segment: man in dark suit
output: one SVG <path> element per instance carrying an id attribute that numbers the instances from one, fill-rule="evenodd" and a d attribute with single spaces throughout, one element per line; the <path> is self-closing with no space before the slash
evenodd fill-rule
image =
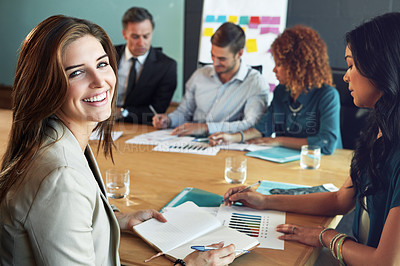
<path id="1" fill-rule="evenodd" d="M 118 75 L 117 102 L 116 119 L 121 121 L 148 124 L 151 124 L 154 111 L 158 113 L 163 113 L 167 110 L 176 87 L 177 81 L 177 66 L 176 61 L 163 54 L 160 48 L 152 48 L 151 43 L 154 27 L 154 22 L 152 16 L 146 9 L 134 7 L 126 11 L 122 19 L 123 30 L 122 31 L 123 36 L 127 43 L 123 45 L 116 46 L 118 65 Z"/>

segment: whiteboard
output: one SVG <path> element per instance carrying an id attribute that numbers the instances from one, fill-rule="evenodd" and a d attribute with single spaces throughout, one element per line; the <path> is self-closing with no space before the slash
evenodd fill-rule
<path id="1" fill-rule="evenodd" d="M 211 35 L 218 29 L 221 24 L 228 21 L 240 25 L 244 30 L 246 37 L 246 43 L 242 59 L 243 63 L 253 66 L 262 65 L 262 74 L 270 88 L 272 92 L 278 82 L 273 72 L 274 64 L 273 58 L 270 52 L 270 46 L 277 36 L 282 33 L 286 26 L 287 12 L 287 0 L 204 0 L 200 35 L 199 56 L 198 61 L 202 63 L 212 63 L 211 56 Z"/>

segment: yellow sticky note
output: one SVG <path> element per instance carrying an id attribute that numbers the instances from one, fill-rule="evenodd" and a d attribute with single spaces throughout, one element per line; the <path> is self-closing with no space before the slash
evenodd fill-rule
<path id="1" fill-rule="evenodd" d="M 204 31 L 204 36 L 206 36 L 211 37 L 213 34 L 213 28 L 205 28 Z"/>
<path id="2" fill-rule="evenodd" d="M 255 39 L 249 39 L 246 41 L 246 45 L 247 51 L 248 53 L 257 52 L 257 40 Z"/>
<path id="3" fill-rule="evenodd" d="M 228 21 L 229 22 L 235 23 L 236 24 L 238 20 L 238 16 L 229 16 Z"/>

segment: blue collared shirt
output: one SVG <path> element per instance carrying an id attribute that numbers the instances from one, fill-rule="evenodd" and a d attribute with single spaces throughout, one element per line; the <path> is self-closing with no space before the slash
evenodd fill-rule
<path id="1" fill-rule="evenodd" d="M 229 132 L 231 133 L 245 130 L 255 125 L 260 116 L 265 112 L 267 104 L 267 86 L 264 79 L 259 72 L 245 65 L 241 62 L 240 68 L 233 78 L 224 84 L 221 82 L 213 66 L 205 66 L 196 70 L 186 84 L 186 90 L 184 98 L 176 110 L 167 116 L 171 119 L 171 127 L 176 127 L 184 123 L 188 122 L 207 123 L 210 134 L 217 132 Z"/>
<path id="2" fill-rule="evenodd" d="M 256 125 L 255 128 L 262 133 L 263 136 L 268 137 L 274 132 L 277 136 L 282 136 L 302 138 L 307 138 L 308 145 L 317 145 L 321 147 L 321 152 L 325 154 L 332 154 L 336 148 L 342 148 L 340 128 L 340 100 L 338 91 L 334 88 L 330 86 L 324 85 L 320 88 L 315 88 L 301 93 L 297 99 L 296 105 L 291 104 L 291 98 L 290 93 L 284 85 L 279 85 L 275 88 L 274 97 L 268 110 L 262 117 Z"/>

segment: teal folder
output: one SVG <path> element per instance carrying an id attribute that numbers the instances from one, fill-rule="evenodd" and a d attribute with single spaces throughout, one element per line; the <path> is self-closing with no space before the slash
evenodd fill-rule
<path id="1" fill-rule="evenodd" d="M 203 190 L 195 188 L 190 187 L 186 187 L 176 196 L 168 203 L 163 207 L 163 209 L 166 207 L 175 207 L 187 201 L 191 201 L 195 203 L 197 206 L 202 207 L 219 207 L 222 202 L 223 198 L 221 195 L 220 195 Z"/>
<path id="2" fill-rule="evenodd" d="M 338 191 L 338 188 L 334 185 L 330 183 L 326 184 L 319 185 L 311 187 L 309 186 L 286 183 L 263 180 L 259 186 L 256 191 L 262 194 L 267 195 L 275 194 L 296 195 L 307 194 L 311 193 L 324 192 L 331 192 Z"/>
<path id="3" fill-rule="evenodd" d="M 253 157 L 270 161 L 280 163 L 284 163 L 293 161 L 300 160 L 300 152 L 301 151 L 292 149 L 281 147 L 275 147 L 267 149 L 249 152 L 244 155 L 248 156 Z"/>
<path id="4" fill-rule="evenodd" d="M 301 185 L 286 183 L 278 182 L 263 180 L 259 186 L 256 191 L 262 194 L 267 195 L 271 195 L 270 191 L 277 188 L 282 189 L 294 189 L 308 187 L 306 186 Z"/>

